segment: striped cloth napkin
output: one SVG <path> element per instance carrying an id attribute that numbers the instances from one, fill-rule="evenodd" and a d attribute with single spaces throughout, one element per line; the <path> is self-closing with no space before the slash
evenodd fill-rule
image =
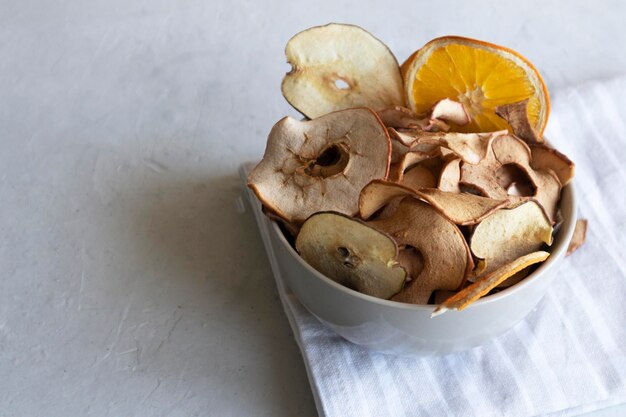
<path id="1" fill-rule="evenodd" d="M 325 417 L 434 416 L 571 416 L 626 402 L 626 77 L 558 91 L 552 99 L 553 109 L 546 135 L 555 146 L 571 158 L 577 165 L 575 184 L 579 201 L 579 215 L 590 220 L 586 244 L 562 263 L 558 272 L 559 276 L 537 307 L 526 319 L 504 335 L 478 348 L 448 356 L 417 359 L 372 353 L 346 341 L 324 326 L 305 310 L 283 285 L 280 275 L 275 276 L 284 307 L 303 355 L 319 413 Z M 278 274 L 271 248 L 265 240 L 273 270 Z"/>

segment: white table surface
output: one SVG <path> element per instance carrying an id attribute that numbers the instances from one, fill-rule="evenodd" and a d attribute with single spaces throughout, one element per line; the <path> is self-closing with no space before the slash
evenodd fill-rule
<path id="1" fill-rule="evenodd" d="M 280 81 L 287 68 L 282 49 L 292 34 L 310 26 L 334 21 L 358 23 L 389 44 L 401 61 L 429 38 L 445 34 L 461 34 L 507 45 L 527 55 L 543 73 L 550 88 L 626 73 L 625 3 L 577 1 L 559 3 L 542 0 L 458 2 L 453 1 L 312 2 L 174 1 L 170 0 L 20 1 L 0 0 L 0 380 L 0 416 L 315 416 L 314 406 L 301 358 L 280 306 L 260 239 L 250 213 L 240 213 L 237 168 L 242 161 L 260 158 L 271 125 L 285 114 L 297 115 L 280 95 Z M 624 415 L 614 408 L 597 416 Z"/>

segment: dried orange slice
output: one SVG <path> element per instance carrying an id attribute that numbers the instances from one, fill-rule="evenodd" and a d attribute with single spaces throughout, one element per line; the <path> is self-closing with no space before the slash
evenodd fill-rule
<path id="1" fill-rule="evenodd" d="M 455 130 L 462 132 L 485 132 L 511 128 L 506 121 L 496 115 L 494 108 L 501 105 L 513 103 L 528 99 L 528 117 L 532 125 L 541 136 L 547 122 L 549 111 L 549 96 L 545 85 L 536 68 L 525 58 L 511 49 L 477 40 L 453 36 L 447 36 L 432 40 L 409 57 L 403 64 L 401 68 L 405 85 L 405 93 L 409 107 L 419 113 L 425 113 L 441 99 L 448 98 L 463 103 L 472 119 L 471 123 L 463 126 L 455 126 Z"/>

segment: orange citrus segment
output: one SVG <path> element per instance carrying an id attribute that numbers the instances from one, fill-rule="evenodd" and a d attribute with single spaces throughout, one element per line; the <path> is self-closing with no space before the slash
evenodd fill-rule
<path id="1" fill-rule="evenodd" d="M 407 102 L 410 108 L 419 113 L 425 113 L 439 100 L 449 98 L 463 103 L 473 120 L 467 125 L 455 127 L 459 132 L 481 132 L 511 129 L 507 122 L 495 114 L 494 108 L 500 105 L 513 103 L 529 98 L 528 115 L 532 126 L 541 134 L 545 127 L 549 112 L 549 97 L 545 84 L 535 67 L 526 59 L 514 51 L 503 47 L 476 40 L 459 37 L 449 36 L 435 39 L 409 57 L 402 67 Z"/>

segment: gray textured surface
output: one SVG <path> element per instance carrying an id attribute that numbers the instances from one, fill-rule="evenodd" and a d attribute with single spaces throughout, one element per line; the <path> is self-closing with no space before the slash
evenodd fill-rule
<path id="1" fill-rule="evenodd" d="M 615 75 L 626 70 L 626 55 L 612 48 L 626 44 L 623 26 L 626 16 L 624 3 L 573 1 L 565 7 L 554 2 L 421 2 L 321 2 L 159 1 L 1 1 L 0 11 L 0 274 L 0 416 L 207 416 L 312 416 L 315 411 L 301 359 L 279 304 L 263 249 L 251 215 L 237 213 L 239 186 L 236 169 L 242 161 L 259 158 L 270 126 L 284 114 L 296 114 L 280 96 L 279 83 L 286 69 L 282 48 L 292 34 L 309 26 L 334 21 L 358 23 L 389 44 L 400 60 L 433 36 L 457 33 L 505 44 L 527 55 L 542 71 L 550 88 Z"/>

